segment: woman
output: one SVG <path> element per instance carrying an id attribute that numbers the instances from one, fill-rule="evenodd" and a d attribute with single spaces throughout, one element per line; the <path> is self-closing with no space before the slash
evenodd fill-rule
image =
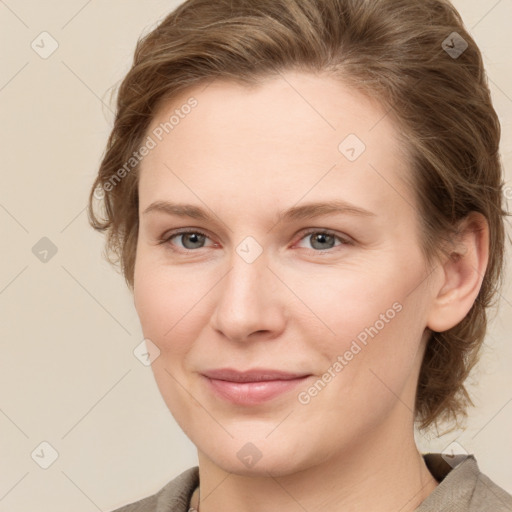
<path id="1" fill-rule="evenodd" d="M 120 86 L 115 124 L 89 201 L 91 223 L 97 230 L 107 230 L 109 248 L 118 256 L 142 326 L 156 382 L 173 416 L 198 450 L 199 466 L 183 473 L 156 494 L 117 511 L 349 510 L 386 511 L 511 510 L 512 497 L 479 471 L 474 455 L 420 454 L 414 440 L 414 424 L 423 429 L 444 421 L 458 424 L 472 403 L 463 383 L 477 359 L 486 331 L 486 310 L 494 298 L 502 271 L 504 242 L 502 175 L 499 154 L 500 126 L 489 95 L 480 52 L 453 7 L 443 0 L 299 0 L 221 1 L 188 0 L 138 43 L 132 68 Z M 93 202 L 103 199 L 105 219 L 94 213 Z"/>

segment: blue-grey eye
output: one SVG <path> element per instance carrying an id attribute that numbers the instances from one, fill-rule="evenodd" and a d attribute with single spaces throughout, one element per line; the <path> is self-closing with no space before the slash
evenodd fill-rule
<path id="1" fill-rule="evenodd" d="M 327 233 L 317 232 L 319 233 L 314 233 L 309 236 L 309 239 L 312 247 L 319 250 L 332 249 L 335 245 L 335 241 L 336 237 Z"/>
<path id="2" fill-rule="evenodd" d="M 203 247 L 206 239 L 206 236 L 199 233 L 192 232 L 190 233 L 182 233 L 175 236 L 181 240 L 182 246 L 186 249 L 195 249 Z"/>

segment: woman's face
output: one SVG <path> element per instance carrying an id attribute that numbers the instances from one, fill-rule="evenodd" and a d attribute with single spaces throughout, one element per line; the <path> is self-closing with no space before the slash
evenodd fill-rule
<path id="1" fill-rule="evenodd" d="M 410 172 L 397 144 L 393 125 L 381 106 L 326 76 L 290 72 L 255 89 L 220 81 L 190 89 L 160 109 L 147 132 L 148 155 L 142 160 L 139 187 L 140 222 L 135 269 L 134 300 L 145 337 L 161 351 L 152 364 L 157 384 L 174 418 L 203 455 L 226 472 L 287 474 L 341 456 L 353 455 L 411 433 L 417 379 L 426 339 L 425 329 L 433 294 L 419 242 L 418 215 L 413 194 L 400 178 Z"/>

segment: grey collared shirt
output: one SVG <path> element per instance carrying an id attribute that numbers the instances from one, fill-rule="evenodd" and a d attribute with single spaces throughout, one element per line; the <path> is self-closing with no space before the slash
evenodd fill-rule
<path id="1" fill-rule="evenodd" d="M 416 508 L 415 512 L 512 512 L 512 496 L 496 484 L 480 471 L 474 455 L 462 456 L 448 464 L 439 453 L 423 454 L 427 467 L 439 484 L 433 492 Z M 117 509 L 112 512 L 188 512 L 192 494 L 199 483 L 199 471 L 197 466 L 185 471 L 167 484 L 155 494 L 136 502 Z"/>

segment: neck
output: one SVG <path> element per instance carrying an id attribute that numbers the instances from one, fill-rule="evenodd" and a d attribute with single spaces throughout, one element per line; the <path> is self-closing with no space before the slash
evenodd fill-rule
<path id="1" fill-rule="evenodd" d="M 201 492 L 191 504 L 199 512 L 258 512 L 272 510 L 283 512 L 295 512 L 298 506 L 309 512 L 319 512 L 325 510 L 349 512 L 364 510 L 368 512 L 387 512 L 392 511 L 413 512 L 438 484 L 429 471 L 416 447 L 412 428 L 409 437 L 379 428 L 377 434 L 368 434 L 360 445 L 333 456 L 322 464 L 288 475 L 273 477 L 271 469 L 266 476 L 244 476 L 224 471 L 199 452 L 199 467 Z"/>

